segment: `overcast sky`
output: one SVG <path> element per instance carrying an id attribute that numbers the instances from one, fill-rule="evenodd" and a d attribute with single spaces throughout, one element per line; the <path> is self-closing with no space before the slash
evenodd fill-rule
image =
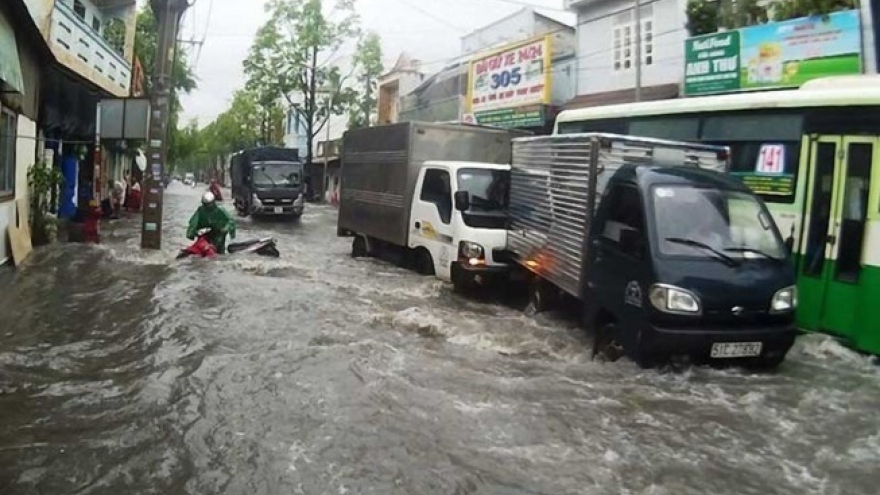
<path id="1" fill-rule="evenodd" d="M 375 30 L 381 36 L 385 67 L 391 67 L 402 50 L 424 62 L 426 72 L 439 69 L 443 62 L 459 54 L 461 36 L 523 8 L 527 5 L 562 11 L 563 0 L 355 0 L 363 29 Z M 226 108 L 233 92 L 244 85 L 242 65 L 257 29 L 265 21 L 264 0 L 195 0 L 195 6 L 186 14 L 181 35 L 182 40 L 205 40 L 200 50 L 195 46 L 184 45 L 193 63 L 198 80 L 198 89 L 183 98 L 184 112 L 183 121 L 197 117 L 201 125 L 205 125 Z M 351 55 L 350 47 L 343 56 Z"/>

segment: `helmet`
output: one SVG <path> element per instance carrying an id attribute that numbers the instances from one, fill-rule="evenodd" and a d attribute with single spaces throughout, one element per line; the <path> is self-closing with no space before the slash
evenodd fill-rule
<path id="1" fill-rule="evenodd" d="M 214 194 L 209 191 L 204 193 L 201 199 L 202 204 L 206 206 L 211 205 L 215 203 L 215 198 Z"/>

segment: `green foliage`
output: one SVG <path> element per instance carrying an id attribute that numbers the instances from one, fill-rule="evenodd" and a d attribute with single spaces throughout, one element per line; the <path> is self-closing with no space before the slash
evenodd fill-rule
<path id="1" fill-rule="evenodd" d="M 719 13 L 719 2 L 712 0 L 689 0 L 686 11 L 687 21 L 687 28 L 691 36 L 696 36 L 714 33 L 718 31 Z"/>
<path id="2" fill-rule="evenodd" d="M 780 0 L 768 3 L 757 0 L 689 0 L 686 13 L 688 21 L 687 28 L 692 36 L 717 32 L 719 28 L 734 29 L 775 21 L 782 21 L 797 18 L 819 15 L 825 15 L 838 11 L 858 8 L 858 0 Z"/>
<path id="3" fill-rule="evenodd" d="M 773 19 L 779 21 L 803 17 L 818 15 L 826 15 L 838 11 L 855 9 L 858 8 L 858 0 L 786 0 L 772 5 Z"/>
<path id="4" fill-rule="evenodd" d="M 349 112 L 349 128 L 355 128 L 369 126 L 372 115 L 377 106 L 378 80 L 383 73 L 381 39 L 377 33 L 371 31 L 359 41 L 354 61 L 357 90 L 361 93 L 355 95 L 355 101 Z"/>
<path id="5" fill-rule="evenodd" d="M 124 21 L 118 18 L 111 18 L 105 25 L 103 35 L 108 43 L 118 54 L 123 55 L 126 35 L 126 27 Z"/>
<path id="6" fill-rule="evenodd" d="M 270 18 L 259 30 L 244 65 L 245 74 L 248 78 L 246 88 L 255 94 L 260 105 L 269 105 L 283 98 L 305 123 L 308 146 L 307 161 L 311 161 L 314 140 L 332 115 L 340 115 L 351 105 L 355 92 L 346 88 L 347 76 L 342 76 L 339 68 L 335 63 L 338 58 L 338 51 L 346 40 L 357 37 L 358 17 L 354 10 L 353 0 L 338 0 L 326 13 L 324 0 L 270 0 L 265 6 Z"/>
<path id="7" fill-rule="evenodd" d="M 30 202 L 30 210 L 33 242 L 38 245 L 47 243 L 52 239 L 57 228 L 52 212 L 57 210 L 57 201 L 59 189 L 63 182 L 63 177 L 60 170 L 44 160 L 32 165 L 28 172 L 28 178 Z"/>

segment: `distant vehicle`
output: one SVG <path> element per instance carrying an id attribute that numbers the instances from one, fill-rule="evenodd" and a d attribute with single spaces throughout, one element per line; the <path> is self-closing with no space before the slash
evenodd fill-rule
<path id="1" fill-rule="evenodd" d="M 391 257 L 421 273 L 452 282 L 458 290 L 489 282 L 492 278 L 506 276 L 509 265 L 494 258 L 496 251 L 505 248 L 507 214 L 506 197 L 509 181 L 512 137 L 527 133 L 458 124 L 434 124 L 409 122 L 347 131 L 343 140 L 342 179 L 337 233 L 341 236 L 353 236 L 352 255 L 356 257 L 366 256 Z M 453 191 L 466 206 L 459 212 L 453 208 Z"/>
<path id="2" fill-rule="evenodd" d="M 265 215 L 286 216 L 296 220 L 304 213 L 304 168 L 296 149 L 277 147 L 261 147 L 240 151 L 230 158 L 230 173 L 232 185 L 232 196 L 235 208 L 239 215 Z"/>
<path id="3" fill-rule="evenodd" d="M 532 308 L 543 311 L 562 295 L 581 301 L 584 323 L 596 330 L 594 353 L 609 356 L 622 349 L 641 366 L 652 366 L 674 355 L 688 355 L 698 361 L 732 362 L 771 368 L 782 362 L 795 340 L 794 312 L 797 304 L 794 269 L 790 254 L 764 203 L 740 181 L 726 174 L 729 150 L 723 147 L 594 133 L 516 139 L 514 143 L 509 210 L 508 244 L 512 259 L 531 274 L 530 295 Z"/>
<path id="4" fill-rule="evenodd" d="M 186 173 L 184 177 L 183 183 L 188 186 L 193 187 L 195 187 L 196 183 L 196 181 L 195 177 L 193 173 Z"/>

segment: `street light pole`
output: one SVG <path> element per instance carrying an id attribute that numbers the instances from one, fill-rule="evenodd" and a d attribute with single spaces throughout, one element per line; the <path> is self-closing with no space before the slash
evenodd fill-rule
<path id="1" fill-rule="evenodd" d="M 151 91 L 151 113 L 148 149 L 148 168 L 145 177 L 144 211 L 143 215 L 141 247 L 145 249 L 161 249 L 164 184 L 162 183 L 167 160 L 168 146 L 167 142 L 170 111 L 171 81 L 172 65 L 181 16 L 189 5 L 188 0 L 151 0 L 152 8 L 157 20 L 158 28 L 157 51 Z"/>

